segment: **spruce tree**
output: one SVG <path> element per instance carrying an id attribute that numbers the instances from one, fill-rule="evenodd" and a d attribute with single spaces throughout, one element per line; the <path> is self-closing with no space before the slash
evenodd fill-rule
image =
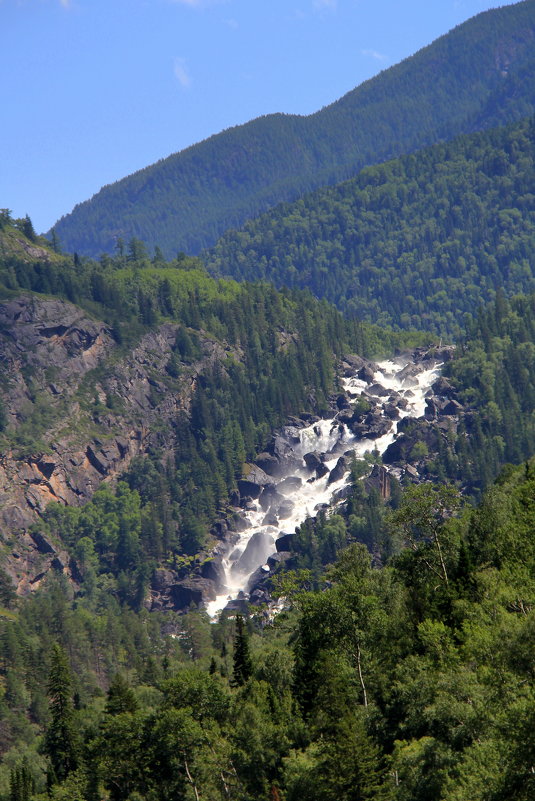
<path id="1" fill-rule="evenodd" d="M 59 782 L 64 781 L 69 774 L 77 768 L 79 759 L 79 746 L 74 717 L 74 709 L 72 697 L 72 680 L 66 654 L 60 645 L 55 644 L 52 652 L 51 665 L 48 684 L 49 705 L 51 716 L 51 721 L 45 735 L 44 750 L 50 760 L 55 779 Z"/>
<path id="2" fill-rule="evenodd" d="M 30 801 L 31 797 L 35 790 L 35 782 L 25 758 L 21 763 L 11 770 L 10 775 L 10 784 L 9 801 Z"/>
<path id="3" fill-rule="evenodd" d="M 248 680 L 252 673 L 252 661 L 250 656 L 248 635 L 245 629 L 244 619 L 242 615 L 237 615 L 236 622 L 236 632 L 234 646 L 232 686 L 243 686 Z"/>

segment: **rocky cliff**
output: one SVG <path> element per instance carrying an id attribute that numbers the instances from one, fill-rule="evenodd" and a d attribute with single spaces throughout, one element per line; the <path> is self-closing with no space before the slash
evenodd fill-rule
<path id="1" fill-rule="evenodd" d="M 203 357 L 183 371 L 177 380 L 166 372 L 178 326 L 167 323 L 141 336 L 133 346 L 118 345 L 109 326 L 90 317 L 75 305 L 61 300 L 25 295 L 0 303 L 0 384 L 3 407 L 3 432 L 0 438 L 0 529 L 3 569 L 12 577 L 20 594 L 36 586 L 51 566 L 70 574 L 69 561 L 60 544 L 49 542 L 41 535 L 31 534 L 31 525 L 51 501 L 75 506 L 88 501 L 102 481 L 111 481 L 126 469 L 133 458 L 153 447 L 169 449 L 174 445 L 170 423 L 179 410 L 187 410 L 198 373 L 227 354 L 222 345 L 202 338 Z"/>

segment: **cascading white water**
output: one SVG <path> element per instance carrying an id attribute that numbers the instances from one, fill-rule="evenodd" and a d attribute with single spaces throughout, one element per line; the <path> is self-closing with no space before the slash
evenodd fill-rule
<path id="1" fill-rule="evenodd" d="M 259 567 L 263 566 L 267 576 L 270 570 L 265 561 L 276 551 L 275 541 L 285 533 L 293 532 L 306 518 L 316 516 L 319 510 L 332 502 L 337 493 L 348 483 L 350 473 L 346 470 L 338 480 L 332 480 L 331 472 L 342 454 L 351 451 L 360 459 L 366 452 L 377 450 L 382 454 L 397 437 L 396 422 L 387 433 L 375 439 L 359 439 L 333 415 L 331 419 L 317 421 L 297 431 L 299 440 L 293 444 L 287 458 L 292 466 L 273 481 L 277 500 L 277 514 L 270 513 L 270 499 L 261 497 L 242 513 L 248 525 L 224 556 L 222 563 L 225 574 L 226 589 L 205 607 L 212 618 L 232 600 L 246 592 L 250 578 Z M 374 382 L 390 392 L 383 398 L 380 387 L 375 393 L 372 386 L 354 376 L 344 379 L 344 388 L 347 394 L 355 397 L 363 394 L 377 402 L 382 410 L 388 404 L 391 393 L 398 393 L 406 402 L 406 408 L 399 408 L 399 419 L 409 416 L 416 418 L 423 416 L 425 409 L 425 395 L 440 372 L 441 363 L 412 375 L 409 369 L 411 362 L 380 361 L 374 374 Z M 323 462 L 328 472 L 321 478 L 311 478 L 311 471 L 305 464 L 303 457 L 310 452 L 325 453 Z"/>

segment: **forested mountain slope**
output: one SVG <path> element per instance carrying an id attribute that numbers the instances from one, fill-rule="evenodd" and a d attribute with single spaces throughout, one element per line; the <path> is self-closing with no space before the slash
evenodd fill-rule
<path id="1" fill-rule="evenodd" d="M 292 200 L 312 189 L 346 179 L 365 166 L 468 132 L 514 120 L 535 111 L 535 0 L 526 1 L 478 15 L 403 62 L 358 87 L 335 103 L 308 117 L 274 114 L 223 132 L 102 189 L 92 199 L 80 204 L 56 224 L 55 229 L 66 249 L 93 256 L 114 249 L 117 238 L 140 237 L 151 247 L 158 244 L 169 258 L 179 251 L 194 252 L 213 244 L 222 233 L 284 200 Z"/>
<path id="2" fill-rule="evenodd" d="M 501 287 L 507 295 L 534 289 L 535 227 L 535 117 L 521 122 L 457 139 L 362 171 L 357 177 L 335 187 L 318 190 L 291 204 L 283 204 L 236 231 L 227 232 L 205 258 L 211 271 L 241 279 L 269 280 L 279 286 L 306 287 L 319 297 L 327 298 L 348 314 L 389 325 L 424 328 L 451 335 L 461 332 L 464 314 L 472 314 Z"/>
<path id="3" fill-rule="evenodd" d="M 142 598 L 154 565 L 177 564 L 177 559 L 194 556 L 212 543 L 208 532 L 226 507 L 245 466 L 288 415 L 325 410 L 334 387 L 336 361 L 344 351 L 385 352 L 403 341 L 396 335 L 343 319 L 335 309 L 305 293 L 279 293 L 269 285 L 253 285 L 210 279 L 196 259 L 148 260 L 140 243 L 133 240 L 127 252 L 99 262 L 61 257 L 26 239 L 20 229 L 5 221 L 0 236 L 5 254 L 0 261 L 0 449 L 0 525 L 4 535 L 1 567 L 22 594 L 36 587 L 53 563 L 74 577 L 69 564 L 81 528 L 97 542 L 106 572 L 123 581 L 121 593 L 133 603 Z M 103 491 L 87 519 L 69 508 L 58 524 L 36 530 L 31 528 L 52 500 L 69 507 L 86 504 L 103 481 L 108 483 L 129 471 L 131 485 L 114 500 Z M 6 252 L 12 236 L 39 251 L 39 258 Z"/>
<path id="4" fill-rule="evenodd" d="M 33 596 L 2 610 L 0 625 L 0 673 L 5 691 L 0 699 L 0 794 L 11 801 L 71 800 L 150 801 L 203 798 L 217 801 L 355 801 L 529 801 L 533 796 L 533 605 L 535 557 L 533 535 L 535 464 L 530 462 L 503 475 L 476 510 L 459 512 L 461 498 L 451 489 L 426 485 L 412 489 L 389 518 L 388 527 L 393 559 L 387 567 L 373 570 L 365 547 L 354 544 L 342 554 L 325 579 L 314 583 L 303 574 L 287 577 L 294 608 L 278 617 L 271 627 L 225 617 L 215 625 L 193 611 L 183 617 L 132 612 L 101 586 L 90 585 L 91 557 L 88 551 L 86 592 L 73 602 L 62 579 L 51 580 Z M 331 523 L 343 531 L 347 522 L 338 514 Z"/>

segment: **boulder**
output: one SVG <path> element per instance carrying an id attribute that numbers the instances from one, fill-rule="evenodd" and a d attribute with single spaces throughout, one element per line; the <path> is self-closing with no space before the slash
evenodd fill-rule
<path id="1" fill-rule="evenodd" d="M 336 407 L 340 410 L 350 408 L 350 404 L 347 397 L 343 394 L 341 394 L 337 396 L 336 401 Z"/>
<path id="2" fill-rule="evenodd" d="M 373 384 L 374 380 L 374 372 L 369 365 L 364 365 L 357 371 L 357 378 L 369 384 Z"/>
<path id="3" fill-rule="evenodd" d="M 272 483 L 265 486 L 262 491 L 259 498 L 259 504 L 264 512 L 273 507 L 275 510 L 284 499 L 283 495 L 279 493 L 275 484 Z"/>
<path id="4" fill-rule="evenodd" d="M 250 524 L 245 518 L 245 517 L 238 513 L 233 513 L 227 520 L 227 525 L 228 531 L 233 532 L 242 532 L 250 528 Z"/>
<path id="5" fill-rule="evenodd" d="M 319 421 L 321 418 L 314 414 L 308 413 L 303 413 L 298 417 L 307 425 L 309 425 Z"/>
<path id="6" fill-rule="evenodd" d="M 217 594 L 215 584 L 212 580 L 200 577 L 191 577 L 176 583 L 170 589 L 174 608 L 178 610 L 184 610 L 189 608 L 191 604 L 198 606 L 204 602 L 215 600 Z"/>
<path id="7" fill-rule="evenodd" d="M 280 519 L 283 520 L 289 518 L 293 512 L 294 508 L 294 503 L 289 499 L 284 499 L 278 508 L 277 512 Z"/>
<path id="8" fill-rule="evenodd" d="M 202 564 L 200 572 L 202 577 L 213 581 L 219 593 L 225 590 L 226 582 L 226 578 L 225 571 L 222 564 L 222 560 L 221 556 L 215 556 L 207 560 Z"/>
<path id="9" fill-rule="evenodd" d="M 308 469 L 312 470 L 316 470 L 323 465 L 324 459 L 324 455 L 316 451 L 314 451 L 305 454 L 303 458 Z"/>
<path id="10" fill-rule="evenodd" d="M 392 443 L 386 449 L 382 457 L 384 464 L 391 464 L 402 461 L 406 461 L 411 448 L 412 448 L 412 440 L 406 434 L 402 434 Z"/>
<path id="11" fill-rule="evenodd" d="M 264 589 L 266 581 L 269 577 L 270 573 L 270 568 L 264 564 L 255 570 L 249 578 L 247 585 L 247 591 L 250 592 L 254 591 L 256 589 Z"/>
<path id="12" fill-rule="evenodd" d="M 284 552 L 293 550 L 293 546 L 295 539 L 295 533 L 284 533 L 276 540 L 275 544 L 277 552 Z"/>
<path id="13" fill-rule="evenodd" d="M 280 457 L 264 451 L 255 458 L 255 464 L 263 471 L 272 477 L 280 474 L 281 470 Z"/>
<path id="14" fill-rule="evenodd" d="M 329 471 L 328 467 L 324 464 L 320 464 L 316 469 L 316 477 L 319 479 L 325 476 Z"/>
<path id="15" fill-rule="evenodd" d="M 275 551 L 275 540 L 273 536 L 264 531 L 259 531 L 254 533 L 248 542 L 243 552 L 233 566 L 231 570 L 243 573 L 249 573 L 256 567 L 266 562 L 268 556 Z"/>
<path id="16" fill-rule="evenodd" d="M 242 504 L 243 504 L 245 498 L 258 499 L 262 491 L 263 487 L 253 481 L 245 479 L 241 479 L 237 482 Z"/>
<path id="17" fill-rule="evenodd" d="M 336 422 L 343 424 L 350 426 L 355 419 L 355 415 L 353 409 L 348 407 L 341 410 L 336 416 Z"/>
<path id="18" fill-rule="evenodd" d="M 384 414 L 388 419 L 393 420 L 399 420 L 400 415 L 398 406 L 392 403 L 390 403 L 385 405 L 384 410 Z"/>
<path id="19" fill-rule="evenodd" d="M 303 482 L 301 478 L 297 476 L 288 476 L 277 484 L 277 490 L 285 494 L 289 494 L 294 492 L 301 487 Z"/>
<path id="20" fill-rule="evenodd" d="M 286 564 L 288 567 L 288 563 L 294 556 L 292 553 L 284 551 L 279 551 L 269 557 L 267 561 L 267 565 L 273 570 L 280 564 Z"/>
<path id="21" fill-rule="evenodd" d="M 347 462 L 346 458 L 342 456 L 338 460 L 336 465 L 331 471 L 329 475 L 328 481 L 328 485 L 338 481 L 344 476 L 347 469 Z"/>
<path id="22" fill-rule="evenodd" d="M 461 404 L 457 400 L 451 399 L 446 405 L 441 412 L 445 415 L 457 415 L 461 412 L 463 408 Z"/>
<path id="23" fill-rule="evenodd" d="M 246 464 L 243 478 L 253 482 L 262 486 L 268 483 L 272 480 L 270 476 L 256 464 Z"/>
<path id="24" fill-rule="evenodd" d="M 390 391 L 384 387 L 379 383 L 374 383 L 367 388 L 368 393 L 374 396 L 382 397 L 386 397 L 390 395 Z"/>
<path id="25" fill-rule="evenodd" d="M 433 393 L 441 397 L 445 397 L 452 398 L 456 393 L 456 391 L 452 384 L 443 376 L 439 376 L 436 380 L 432 385 Z"/>
<path id="26" fill-rule="evenodd" d="M 171 586 L 176 582 L 176 576 L 172 571 L 162 568 L 158 568 L 153 573 L 151 585 L 154 590 L 159 593 L 163 593 L 167 594 L 170 590 Z"/>

